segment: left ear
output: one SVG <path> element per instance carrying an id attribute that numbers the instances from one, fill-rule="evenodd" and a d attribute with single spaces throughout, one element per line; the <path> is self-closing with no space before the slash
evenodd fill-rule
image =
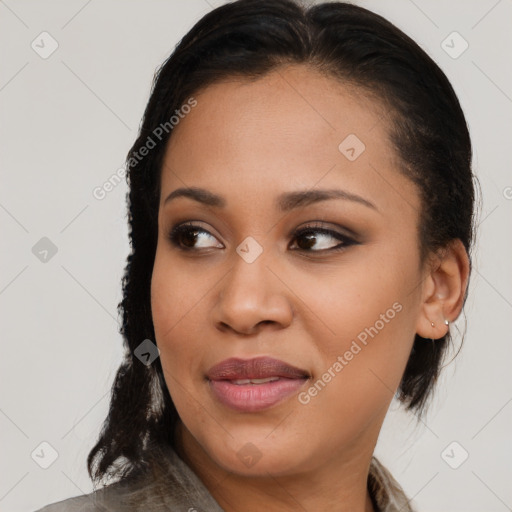
<path id="1" fill-rule="evenodd" d="M 455 239 L 447 246 L 438 252 L 431 261 L 430 268 L 424 282 L 421 311 L 416 328 L 416 333 L 425 338 L 438 339 L 444 336 L 449 328 L 445 321 L 454 322 L 459 315 L 462 309 L 468 283 L 470 267 L 468 254 L 461 240 Z"/>

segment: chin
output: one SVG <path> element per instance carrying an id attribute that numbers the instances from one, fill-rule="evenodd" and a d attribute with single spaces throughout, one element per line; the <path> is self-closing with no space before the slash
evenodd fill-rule
<path id="1" fill-rule="evenodd" d="M 311 461 L 310 453 L 299 447 L 304 447 L 306 442 L 283 442 L 278 438 L 264 438 L 269 435 L 268 431 L 258 436 L 241 436 L 234 434 L 233 438 L 228 437 L 225 444 L 216 442 L 211 446 L 205 445 L 210 457 L 225 470 L 243 476 L 260 477 L 266 477 L 270 474 L 274 476 L 280 476 L 297 472 L 297 470 L 305 470 L 306 461 Z"/>

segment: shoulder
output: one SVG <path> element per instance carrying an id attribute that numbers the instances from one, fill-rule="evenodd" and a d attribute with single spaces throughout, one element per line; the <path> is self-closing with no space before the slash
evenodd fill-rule
<path id="1" fill-rule="evenodd" d="M 125 510 L 130 511 L 138 509 L 134 508 L 125 508 L 126 496 L 130 494 L 129 486 L 117 484 L 112 485 L 102 488 L 88 494 L 81 495 L 50 504 L 34 512 L 107 512 Z"/>
<path id="2" fill-rule="evenodd" d="M 87 495 L 83 495 L 75 498 L 71 498 L 45 506 L 34 512 L 63 512 L 67 511 L 72 512 L 85 511 L 85 503 L 87 499 Z"/>
<path id="3" fill-rule="evenodd" d="M 184 493 L 176 486 L 176 482 L 167 482 L 167 486 L 161 481 L 148 481 L 127 484 L 120 482 L 90 493 L 66 499 L 43 507 L 34 512 L 189 512 L 193 511 L 200 512 L 221 511 L 217 504 L 205 499 L 197 493 Z"/>
<path id="4" fill-rule="evenodd" d="M 411 506 L 410 501 L 405 494 L 402 488 L 387 469 L 374 457 L 372 457 L 368 481 L 368 487 L 373 500 L 379 512 L 415 512 Z"/>
<path id="5" fill-rule="evenodd" d="M 217 503 L 199 479 L 193 472 L 177 455 L 171 448 L 161 452 L 161 457 L 151 465 L 145 472 L 126 478 L 90 493 L 68 499 L 48 505 L 36 512 L 154 512 L 223 512 Z"/>

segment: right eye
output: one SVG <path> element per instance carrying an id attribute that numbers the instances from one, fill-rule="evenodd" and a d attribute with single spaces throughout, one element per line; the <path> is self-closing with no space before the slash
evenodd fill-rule
<path id="1" fill-rule="evenodd" d="M 172 228 L 168 236 L 171 243 L 179 249 L 186 251 L 208 248 L 212 248 L 212 244 L 208 244 L 208 238 L 215 240 L 217 239 L 207 231 L 199 226 L 191 223 L 187 223 L 185 224 L 181 224 Z M 221 248 L 225 247 L 219 243 L 213 247 Z"/>

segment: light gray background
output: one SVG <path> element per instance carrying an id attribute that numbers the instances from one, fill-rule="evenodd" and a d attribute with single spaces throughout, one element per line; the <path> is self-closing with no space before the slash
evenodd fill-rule
<path id="1" fill-rule="evenodd" d="M 199 0 L 166 1 L 74 0 L 65 2 L 0 0 L 0 52 L 1 166 L 0 219 L 2 228 L 0 289 L 1 333 L 1 374 L 0 421 L 2 452 L 0 459 L 0 510 L 27 511 L 93 489 L 86 472 L 85 460 L 107 412 L 110 385 L 122 355 L 116 308 L 121 298 L 120 281 L 128 250 L 124 182 L 99 201 L 91 193 L 120 168 L 136 135 L 155 70 L 189 28 L 218 2 Z M 511 509 L 512 407 L 510 322 L 512 309 L 511 265 L 512 187 L 510 137 L 512 132 L 511 1 L 374 0 L 357 2 L 389 18 L 424 47 L 451 79 L 468 118 L 475 149 L 475 167 L 483 189 L 483 203 L 469 299 L 466 307 L 467 333 L 461 354 L 445 371 L 430 413 L 422 424 L 393 404 L 376 451 L 421 511 L 502 511 Z M 30 46 L 43 30 L 49 32 L 60 46 L 48 59 L 42 59 Z M 440 45 L 455 30 L 469 43 L 469 48 L 455 60 Z M 47 237 L 59 248 L 57 254 L 44 264 L 31 251 L 40 238 Z M 39 462 L 49 462 L 50 450 L 39 447 L 45 440 L 59 455 L 49 469 L 43 469 L 30 457 L 35 448 Z M 461 446 L 447 452 L 452 464 L 459 463 L 464 449 L 470 457 L 455 470 L 443 460 L 442 453 L 454 440 Z M 460 49 L 458 40 L 448 44 Z M 455 325 L 464 330 L 463 319 Z"/>

